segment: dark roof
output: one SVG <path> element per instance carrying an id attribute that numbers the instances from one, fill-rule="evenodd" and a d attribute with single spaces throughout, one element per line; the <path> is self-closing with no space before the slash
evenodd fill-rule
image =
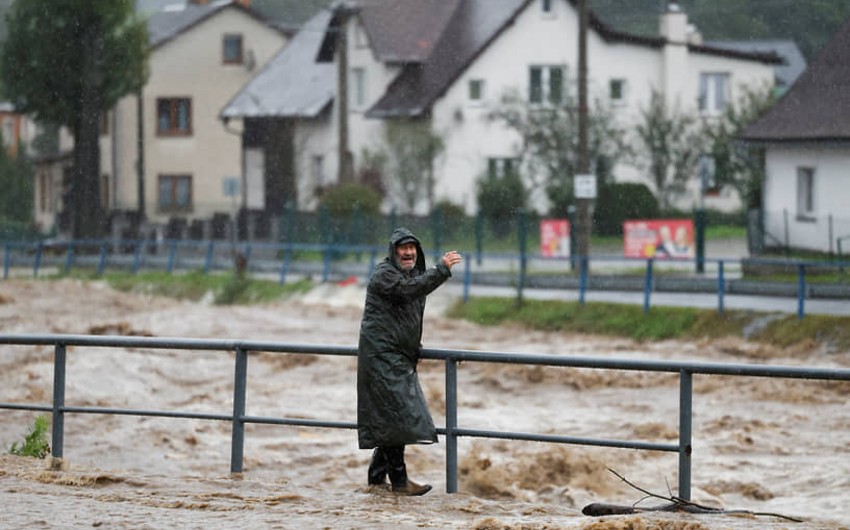
<path id="1" fill-rule="evenodd" d="M 817 141 L 850 140 L 850 19 L 848 19 L 793 85 L 763 117 L 745 129 L 742 138 L 755 141 Z"/>
<path id="2" fill-rule="evenodd" d="M 458 6 L 464 0 L 393 0 L 389 2 L 378 0 L 361 0 L 359 12 L 361 20 L 377 60 L 389 63 L 423 62 L 428 59 L 440 39 L 442 33 Z"/>
<path id="3" fill-rule="evenodd" d="M 446 7 L 456 6 L 447 20 L 445 11 L 428 19 L 429 23 L 439 24 L 442 19 L 447 25 L 428 31 L 415 27 L 418 20 L 407 16 L 400 9 L 405 6 L 415 6 L 417 1 L 422 4 L 439 3 L 439 0 L 363 0 L 370 4 L 370 11 L 363 7 L 362 19 L 365 25 L 391 32 L 392 37 L 382 41 L 374 39 L 372 43 L 380 60 L 394 55 L 407 58 L 409 62 L 381 99 L 367 112 L 367 116 L 376 118 L 421 116 L 501 33 L 532 0 L 442 0 Z M 665 38 L 641 36 L 613 30 L 590 10 L 588 15 L 590 28 L 607 42 L 661 48 L 666 44 Z M 688 45 L 691 52 L 778 64 L 782 59 L 772 53 L 760 53 L 723 49 L 705 45 Z M 437 35 L 437 43 L 430 54 L 423 57 L 413 52 L 409 44 L 415 40 L 405 40 L 406 35 Z M 422 42 L 432 46 L 430 36 Z M 568 0 L 574 7 L 578 0 Z"/>
<path id="4" fill-rule="evenodd" d="M 315 117 L 331 104 L 336 90 L 336 68 L 333 63 L 317 62 L 316 57 L 331 18 L 330 10 L 322 10 L 306 23 L 300 32 L 227 104 L 221 112 L 221 118 L 262 117 Z"/>
<path id="5" fill-rule="evenodd" d="M 216 0 L 204 5 L 192 4 L 175 4 L 152 14 L 147 20 L 147 26 L 150 47 L 155 48 L 159 47 L 224 9 L 231 8 L 238 9 L 270 27 L 275 28 L 256 12 L 232 0 Z"/>
<path id="6" fill-rule="evenodd" d="M 367 117 L 412 116 L 421 116 L 462 72 L 512 20 L 515 14 L 532 0 L 463 0 L 458 6 L 433 52 L 425 63 L 407 66 L 388 88 L 386 94 L 367 113 Z"/>
<path id="7" fill-rule="evenodd" d="M 791 86 L 806 68 L 806 61 L 796 43 L 791 40 L 753 40 L 751 41 L 713 41 L 705 43 L 712 47 L 748 53 L 773 53 L 782 59 L 782 64 L 776 66 L 775 71 L 777 86 L 786 88 Z"/>

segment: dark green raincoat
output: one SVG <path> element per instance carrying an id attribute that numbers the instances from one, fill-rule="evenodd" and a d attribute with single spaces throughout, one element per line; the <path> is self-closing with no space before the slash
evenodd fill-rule
<path id="1" fill-rule="evenodd" d="M 433 443 L 437 441 L 436 429 L 427 407 L 416 370 L 421 348 L 422 325 L 426 296 L 451 277 L 450 269 L 440 262 L 435 268 L 426 270 L 424 255 L 419 240 L 406 228 L 397 228 L 391 236 L 388 256 L 375 267 L 367 288 L 365 307 L 360 329 L 357 388 L 358 398 L 358 435 L 360 448 L 386 447 L 420 443 Z M 400 268 L 395 257 L 395 248 L 400 240 L 412 238 L 417 248 L 417 262 L 408 274 Z"/>

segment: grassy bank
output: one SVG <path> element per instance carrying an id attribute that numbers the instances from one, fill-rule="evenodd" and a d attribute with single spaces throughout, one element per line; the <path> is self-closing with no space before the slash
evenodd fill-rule
<path id="1" fill-rule="evenodd" d="M 800 321 L 795 315 L 772 315 L 750 311 L 725 311 L 722 315 L 713 310 L 690 308 L 654 307 L 646 315 L 640 306 L 606 303 L 588 303 L 583 306 L 574 302 L 527 300 L 519 308 L 514 299 L 490 297 L 472 298 L 465 304 L 459 303 L 450 310 L 450 316 L 487 326 L 517 324 L 536 330 L 570 332 L 625 337 L 640 341 L 673 339 L 692 340 L 733 336 L 784 347 L 803 342 L 826 343 L 832 351 L 850 349 L 850 317 L 809 315 Z"/>

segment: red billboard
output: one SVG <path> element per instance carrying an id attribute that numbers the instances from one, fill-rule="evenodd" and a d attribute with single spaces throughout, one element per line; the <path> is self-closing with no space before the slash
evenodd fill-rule
<path id="1" fill-rule="evenodd" d="M 570 245 L 570 228 L 569 221 L 565 219 L 545 219 L 540 221 L 540 230 L 541 252 L 541 257 L 569 257 Z"/>
<path id="2" fill-rule="evenodd" d="M 674 258 L 693 258 L 695 254 L 693 221 L 689 219 L 659 219 L 654 220 L 624 221 L 624 256 L 636 258 L 655 258 L 659 259 Z"/>

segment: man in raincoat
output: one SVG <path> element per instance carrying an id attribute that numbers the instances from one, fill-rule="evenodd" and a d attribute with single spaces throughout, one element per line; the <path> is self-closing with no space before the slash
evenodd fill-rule
<path id="1" fill-rule="evenodd" d="M 391 235 L 387 257 L 375 267 L 368 285 L 359 341 L 357 390 L 358 430 L 359 448 L 374 449 L 368 472 L 368 484 L 373 485 L 384 484 L 388 475 L 392 491 L 403 495 L 421 495 L 430 491 L 431 485 L 419 485 L 408 479 L 404 457 L 405 446 L 409 444 L 428 444 L 437 442 L 436 429 L 427 407 L 416 370 L 421 348 L 422 324 L 426 297 L 451 276 L 451 268 L 462 260 L 456 251 L 446 252 L 434 268 L 427 270 L 420 241 L 407 228 L 398 228 Z"/>

